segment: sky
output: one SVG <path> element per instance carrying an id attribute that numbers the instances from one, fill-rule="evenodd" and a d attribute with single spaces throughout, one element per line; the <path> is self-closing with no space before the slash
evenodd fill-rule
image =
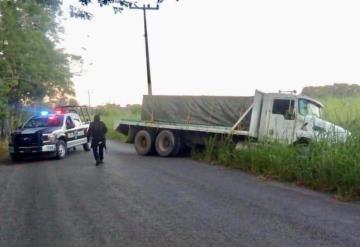
<path id="1" fill-rule="evenodd" d="M 296 90 L 300 93 L 304 86 L 314 86 L 338 83 L 360 83 L 360 28 L 359 1 L 347 0 L 250 0 L 218 0 L 165 0 L 158 11 L 147 11 L 147 17 L 153 94 L 168 95 L 227 95 L 238 96 L 253 95 L 256 89 L 266 92 L 277 92 L 281 90 Z M 88 104 L 88 94 L 92 105 L 114 103 L 122 105 L 142 103 L 142 95 L 147 94 L 147 85 L 143 17 L 141 10 L 125 10 L 120 14 L 115 14 L 111 7 L 101 7 L 95 4 L 86 8 L 95 16 L 90 21 L 68 18 L 61 23 L 65 29 L 64 39 L 61 45 L 70 53 L 81 55 L 84 61 L 81 70 L 78 63 L 71 66 L 73 71 L 82 74 L 73 77 L 78 101 L 83 104 Z M 64 0 L 65 17 L 69 3 L 76 5 L 77 0 Z"/>

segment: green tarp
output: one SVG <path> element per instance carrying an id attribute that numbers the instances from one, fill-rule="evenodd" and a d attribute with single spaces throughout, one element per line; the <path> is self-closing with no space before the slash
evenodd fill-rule
<path id="1" fill-rule="evenodd" d="M 142 114 L 142 120 L 153 122 L 184 123 L 197 125 L 220 126 L 232 127 L 251 105 L 253 102 L 253 97 L 221 96 L 167 96 L 163 95 L 159 96 L 153 96 L 143 95 Z M 247 118 L 245 122 L 250 121 Z"/>

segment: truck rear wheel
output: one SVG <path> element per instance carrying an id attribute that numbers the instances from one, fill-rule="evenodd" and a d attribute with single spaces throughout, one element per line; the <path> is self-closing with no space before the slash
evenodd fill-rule
<path id="1" fill-rule="evenodd" d="M 149 131 L 145 130 L 141 130 L 137 132 L 135 136 L 134 145 L 137 153 L 144 156 L 152 154 L 154 151 L 154 140 L 153 136 Z"/>
<path id="2" fill-rule="evenodd" d="M 168 130 L 162 130 L 158 135 L 156 138 L 155 145 L 156 152 L 161 156 L 164 157 L 168 157 L 176 154 L 174 153 L 181 150 L 177 149 L 178 146 L 177 143 L 177 136 L 172 131 Z"/>

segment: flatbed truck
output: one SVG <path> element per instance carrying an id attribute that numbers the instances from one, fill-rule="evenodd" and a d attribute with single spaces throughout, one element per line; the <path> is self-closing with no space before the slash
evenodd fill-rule
<path id="1" fill-rule="evenodd" d="M 186 147 L 197 145 L 204 145 L 210 137 L 220 138 L 227 137 L 240 144 L 246 140 L 255 141 L 267 141 L 271 142 L 278 141 L 290 144 L 297 143 L 307 143 L 322 136 L 327 136 L 331 135 L 340 140 L 345 140 L 349 132 L 343 128 L 321 118 L 323 105 L 318 101 L 309 97 L 292 93 L 264 93 L 256 90 L 253 97 L 196 96 L 143 96 L 142 116 L 140 121 L 121 120 L 114 125 L 114 129 L 123 134 L 127 135 L 127 143 L 133 143 L 138 154 L 143 155 L 157 154 L 164 157 L 176 156 Z"/>

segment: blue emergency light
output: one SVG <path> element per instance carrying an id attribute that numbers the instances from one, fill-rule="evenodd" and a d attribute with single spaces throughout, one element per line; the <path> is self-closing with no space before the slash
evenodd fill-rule
<path id="1" fill-rule="evenodd" d="M 40 115 L 41 113 L 41 116 L 46 116 L 50 113 L 47 111 L 41 111 Z"/>

